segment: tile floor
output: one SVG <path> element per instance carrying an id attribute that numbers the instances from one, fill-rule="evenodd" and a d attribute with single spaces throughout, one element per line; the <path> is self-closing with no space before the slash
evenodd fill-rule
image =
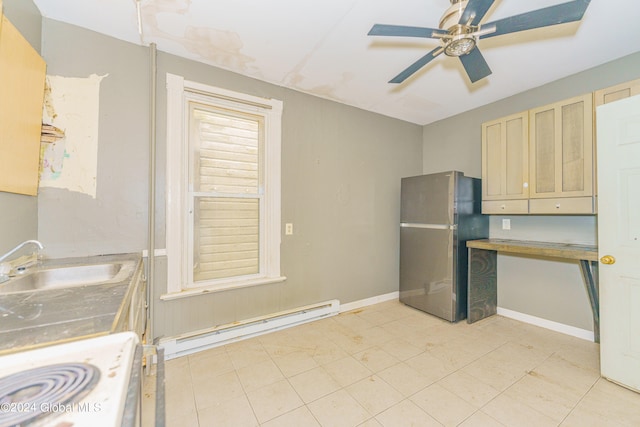
<path id="1" fill-rule="evenodd" d="M 599 345 L 498 316 L 469 325 L 464 322 L 451 324 L 391 300 L 337 316 L 168 361 L 166 365 L 166 420 L 168 426 L 232 427 L 253 426 L 320 426 L 325 427 L 358 426 L 636 426 L 640 426 L 640 395 L 599 378 Z M 153 397 L 147 386 L 146 402 Z"/>

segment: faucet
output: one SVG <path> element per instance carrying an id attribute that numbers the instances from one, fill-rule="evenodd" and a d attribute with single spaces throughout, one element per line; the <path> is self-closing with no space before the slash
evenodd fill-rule
<path id="1" fill-rule="evenodd" d="M 35 262 L 37 262 L 40 249 L 41 250 L 45 248 L 39 241 L 35 240 L 28 240 L 21 243 L 11 250 L 0 257 L 0 283 L 9 280 L 9 277 L 14 268 L 14 267 L 10 262 L 4 262 L 5 260 L 24 247 L 28 245 L 32 245 L 36 246 L 36 251 Z M 16 266 L 15 268 L 22 271 L 27 267 L 33 265 L 34 261 L 33 256 L 30 256 L 26 261 Z"/>

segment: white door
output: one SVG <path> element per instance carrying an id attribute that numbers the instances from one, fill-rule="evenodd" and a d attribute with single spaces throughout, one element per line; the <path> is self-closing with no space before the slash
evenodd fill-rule
<path id="1" fill-rule="evenodd" d="M 601 331 L 601 372 L 604 377 L 640 392 L 640 96 L 636 96 L 597 107 L 598 211 L 598 241 L 600 261 L 599 272 Z"/>

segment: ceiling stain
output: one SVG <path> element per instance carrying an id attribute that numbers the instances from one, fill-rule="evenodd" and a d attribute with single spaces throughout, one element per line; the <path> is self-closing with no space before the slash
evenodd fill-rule
<path id="1" fill-rule="evenodd" d="M 254 59 L 241 53 L 243 44 L 238 34 L 233 32 L 219 30 L 203 27 L 187 27 L 184 35 L 185 39 L 180 41 L 183 46 L 189 51 L 203 58 L 208 59 L 225 68 L 237 70 L 246 71 L 249 63 L 254 62 Z"/>
<path id="2" fill-rule="evenodd" d="M 162 29 L 158 21 L 158 14 L 173 14 L 187 16 L 191 5 L 191 0 L 161 0 L 153 3 L 147 3 L 142 6 L 141 11 L 143 26 L 143 33 L 148 36 L 170 40 L 180 44 L 189 52 L 208 62 L 212 63 L 218 66 L 240 72 L 248 72 L 250 62 L 255 62 L 255 59 L 242 53 L 244 45 L 239 35 L 235 32 L 216 29 L 207 27 L 187 26 L 184 30 L 184 34 L 180 35 L 172 34 Z"/>

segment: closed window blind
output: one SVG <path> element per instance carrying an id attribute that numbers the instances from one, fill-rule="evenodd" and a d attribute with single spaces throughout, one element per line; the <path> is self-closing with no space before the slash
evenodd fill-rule
<path id="1" fill-rule="evenodd" d="M 260 273 L 260 251 L 261 243 L 260 220 L 263 209 L 263 175 L 264 117 L 213 106 L 192 103 L 190 109 L 190 181 L 189 190 L 192 215 L 192 251 L 193 282 L 200 282 L 237 277 L 256 275 Z"/>

